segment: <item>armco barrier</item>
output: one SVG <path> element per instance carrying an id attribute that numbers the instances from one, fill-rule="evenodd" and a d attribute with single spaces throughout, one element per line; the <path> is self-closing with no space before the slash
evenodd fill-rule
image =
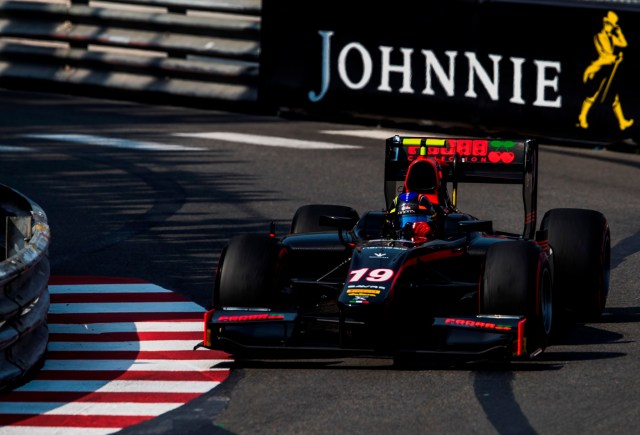
<path id="1" fill-rule="evenodd" d="M 45 212 L 34 202 L 8 186 L 0 185 L 0 212 L 3 229 L 5 250 L 0 269 L 0 389 L 10 387 L 36 369 L 45 358 L 48 339 L 47 315 L 49 308 L 49 299 L 48 284 L 50 273 L 48 251 L 50 240 L 50 231 Z"/>
<path id="2" fill-rule="evenodd" d="M 220 100 L 235 103 L 255 103 L 257 99 L 258 62 L 260 51 L 260 0 L 118 0 L 103 2 L 84 0 L 41 0 L 36 2 L 0 1 L 0 86 L 79 91 L 90 95 L 102 92 L 107 95 L 124 93 L 134 100 L 146 96 L 159 96 L 170 102 L 186 99 Z"/>

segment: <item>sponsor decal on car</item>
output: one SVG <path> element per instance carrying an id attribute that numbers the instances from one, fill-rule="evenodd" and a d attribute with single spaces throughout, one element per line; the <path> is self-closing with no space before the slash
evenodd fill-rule
<path id="1" fill-rule="evenodd" d="M 278 314 L 261 313 L 259 314 L 254 314 L 232 315 L 222 315 L 218 317 L 217 322 L 237 322 L 252 321 L 275 320 L 284 320 L 284 315 Z"/>
<path id="2" fill-rule="evenodd" d="M 349 296 L 374 297 L 380 294 L 381 290 L 367 288 L 363 288 L 359 287 L 357 288 L 353 288 L 347 289 L 347 293 Z"/>
<path id="3" fill-rule="evenodd" d="M 491 322 L 475 320 L 468 319 L 452 318 L 444 318 L 444 324 L 448 326 L 455 326 L 464 327 L 485 329 L 502 330 L 509 331 L 513 329 L 513 327 L 508 325 L 503 325 Z"/>

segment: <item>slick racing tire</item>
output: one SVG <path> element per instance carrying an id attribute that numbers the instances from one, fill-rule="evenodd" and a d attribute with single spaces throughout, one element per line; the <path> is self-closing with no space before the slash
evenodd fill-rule
<path id="1" fill-rule="evenodd" d="M 552 281 L 550 264 L 547 256 L 541 248 L 533 242 L 521 241 L 495 243 L 487 249 L 486 261 L 481 284 L 480 307 L 481 314 L 515 315 L 526 317 L 525 334 L 527 338 L 526 353 L 531 356 L 540 350 L 544 350 L 548 344 L 553 325 Z"/>
<path id="2" fill-rule="evenodd" d="M 274 239 L 265 234 L 245 234 L 232 237 L 222 252 L 218 264 L 212 298 L 212 308 L 229 307 L 243 307 L 252 308 L 273 306 L 276 301 L 276 291 L 278 284 L 282 278 L 282 266 L 284 255 L 284 248 L 280 249 Z"/>
<path id="3" fill-rule="evenodd" d="M 541 223 L 541 230 L 546 230 L 549 244 L 552 251 L 552 257 L 554 280 L 554 290 L 559 308 L 565 313 L 571 314 L 579 321 L 597 321 L 604 310 L 610 286 L 610 231 L 606 217 L 598 211 L 583 209 L 560 208 L 547 211 Z"/>
<path id="4" fill-rule="evenodd" d="M 336 231 L 335 227 L 325 226 L 320 224 L 320 217 L 324 215 L 331 216 L 344 217 L 352 219 L 356 222 L 359 218 L 357 211 L 352 208 L 347 206 L 326 204 L 311 204 L 300 207 L 296 212 L 292 220 L 290 231 L 291 234 L 305 233 L 327 231 Z"/>

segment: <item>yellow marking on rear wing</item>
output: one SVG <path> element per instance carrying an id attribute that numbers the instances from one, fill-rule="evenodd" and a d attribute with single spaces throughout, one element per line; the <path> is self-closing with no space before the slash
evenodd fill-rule
<path id="1" fill-rule="evenodd" d="M 402 144 L 406 146 L 418 146 L 422 145 L 429 146 L 441 146 L 443 147 L 447 145 L 446 140 L 437 138 L 402 138 Z"/>

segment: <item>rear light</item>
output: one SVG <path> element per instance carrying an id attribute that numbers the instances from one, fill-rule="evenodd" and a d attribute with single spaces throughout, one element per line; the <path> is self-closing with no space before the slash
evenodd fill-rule
<path id="1" fill-rule="evenodd" d="M 525 329 L 526 319 L 522 319 L 522 320 L 518 322 L 517 339 L 515 344 L 514 355 L 517 356 L 523 356 L 526 352 L 526 342 Z"/>
<path id="2" fill-rule="evenodd" d="M 211 347 L 211 331 L 209 327 L 209 324 L 213 315 L 214 311 L 213 309 L 209 310 L 204 313 L 204 319 L 203 323 L 204 329 L 204 333 L 203 340 L 204 346 L 208 348 Z"/>

